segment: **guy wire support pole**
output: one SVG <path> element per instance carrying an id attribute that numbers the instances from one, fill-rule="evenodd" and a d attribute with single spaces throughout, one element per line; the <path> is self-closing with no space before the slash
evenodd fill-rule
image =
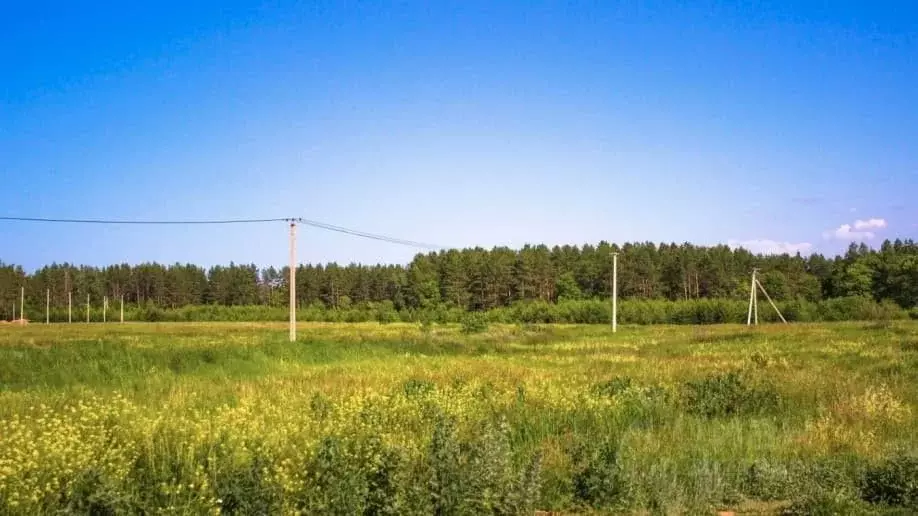
<path id="1" fill-rule="evenodd" d="M 290 297 L 289 302 L 289 340 L 292 342 L 296 341 L 296 219 L 290 219 L 289 250 L 290 255 L 289 272 L 289 293 Z"/>
<path id="2" fill-rule="evenodd" d="M 781 320 L 784 324 L 788 324 L 786 320 L 774 302 L 770 297 L 766 290 L 759 280 L 756 279 L 756 283 L 759 289 L 765 294 L 766 298 L 775 310 Z"/>

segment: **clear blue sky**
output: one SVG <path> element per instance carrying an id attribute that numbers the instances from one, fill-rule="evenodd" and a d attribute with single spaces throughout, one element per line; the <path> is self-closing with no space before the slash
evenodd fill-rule
<path id="1" fill-rule="evenodd" d="M 642 241 L 745 242 L 752 247 L 838 252 L 853 239 L 875 245 L 884 238 L 918 236 L 918 6 L 913 2 L 773 2 L 770 6 L 731 2 L 327 2 L 249 6 L 230 1 L 204 5 L 192 2 L 86 4 L 36 2 L 4 5 L 0 23 L 0 216 L 180 219 L 301 216 L 377 233 L 453 246 Z M 0 223 L 0 259 L 33 268 L 56 260 L 99 265 L 128 261 L 284 264 L 287 255 L 285 226 L 145 228 Z M 407 262 L 416 250 L 303 228 L 299 248 L 302 261 Z"/>

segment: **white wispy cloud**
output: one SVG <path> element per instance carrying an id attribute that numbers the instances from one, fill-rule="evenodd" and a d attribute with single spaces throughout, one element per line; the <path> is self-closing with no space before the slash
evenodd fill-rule
<path id="1" fill-rule="evenodd" d="M 879 229 L 886 228 L 888 224 L 885 219 L 879 218 L 872 218 L 867 220 L 859 220 L 855 221 L 854 226 L 855 230 L 862 230 Z"/>
<path id="2" fill-rule="evenodd" d="M 837 228 L 824 232 L 823 236 L 828 239 L 832 239 L 852 241 L 861 241 L 870 240 L 876 237 L 875 230 L 882 229 L 888 227 L 887 221 L 882 218 L 873 218 L 865 220 L 857 220 L 852 224 L 842 224 Z"/>
<path id="3" fill-rule="evenodd" d="M 728 240 L 728 246 L 732 248 L 743 248 L 755 254 L 764 254 L 768 255 L 775 254 L 795 254 L 798 252 L 804 254 L 812 250 L 813 244 L 806 242 L 797 243 L 783 242 L 767 239 L 753 239 L 751 240 Z"/>

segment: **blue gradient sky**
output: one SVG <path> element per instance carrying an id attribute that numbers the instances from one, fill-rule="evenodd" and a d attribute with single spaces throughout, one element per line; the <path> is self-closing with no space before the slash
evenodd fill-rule
<path id="1" fill-rule="evenodd" d="M 854 238 L 875 245 L 884 238 L 918 236 L 918 7 L 914 2 L 825 2 L 735 7 L 732 2 L 440 2 L 279 4 L 250 7 L 238 2 L 75 5 L 67 2 L 4 6 L 0 22 L 0 215 L 41 217 L 186 218 L 305 217 L 409 239 L 456 246 L 649 240 L 700 243 L 750 242 L 749 246 L 839 252 Z M 285 225 L 157 228 L 0 224 L 0 260 L 34 267 L 54 261 L 100 264 L 140 261 L 283 264 L 287 254 Z M 299 235 L 302 261 L 406 262 L 417 250 L 304 228 Z"/>

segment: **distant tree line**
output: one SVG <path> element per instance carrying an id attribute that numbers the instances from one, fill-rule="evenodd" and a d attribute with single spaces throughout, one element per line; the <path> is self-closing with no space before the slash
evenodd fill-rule
<path id="1" fill-rule="evenodd" d="M 905 309 L 918 306 L 918 244 L 911 240 L 885 241 L 878 250 L 853 243 L 843 256 L 758 255 L 721 245 L 708 247 L 684 244 L 629 243 L 619 247 L 606 242 L 581 246 L 526 246 L 518 250 L 501 247 L 490 249 L 475 248 L 418 254 L 408 265 L 300 265 L 297 271 L 297 302 L 301 307 L 322 305 L 329 309 L 345 309 L 372 303 L 388 302 L 396 310 L 415 310 L 439 307 L 475 311 L 490 310 L 528 301 L 551 303 L 565 300 L 606 299 L 611 295 L 612 252 L 619 252 L 619 292 L 622 299 L 655 300 L 746 299 L 751 269 L 760 268 L 760 280 L 775 300 L 815 302 L 831 298 L 856 296 L 894 302 Z M 166 265 L 154 263 L 97 267 L 51 264 L 28 275 L 22 267 L 0 263 L 0 312 L 5 318 L 18 299 L 20 286 L 26 287 L 27 311 L 43 313 L 46 289 L 50 289 L 53 306 L 66 306 L 68 292 L 72 292 L 75 304 L 84 303 L 88 294 L 95 306 L 107 295 L 112 302 L 123 296 L 127 304 L 169 309 L 194 305 L 245 305 L 284 306 L 288 300 L 287 269 L 234 264 L 204 268 L 189 264 Z"/>

